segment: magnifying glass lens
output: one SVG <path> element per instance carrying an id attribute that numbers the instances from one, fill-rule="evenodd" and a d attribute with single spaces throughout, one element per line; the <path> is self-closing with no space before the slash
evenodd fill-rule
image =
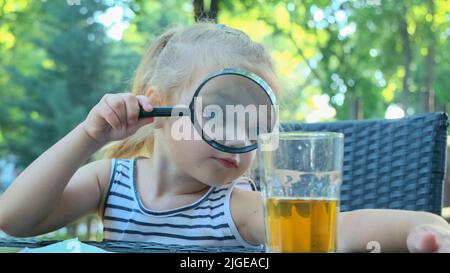
<path id="1" fill-rule="evenodd" d="M 204 83 L 197 91 L 191 104 L 193 112 L 193 119 L 194 126 L 199 134 L 201 134 L 204 140 L 214 147 L 220 150 L 231 153 L 239 153 L 254 149 L 256 145 L 258 134 L 271 132 L 275 124 L 275 110 L 271 95 L 261 84 L 254 80 L 243 75 L 237 74 L 223 74 L 215 77 Z"/>

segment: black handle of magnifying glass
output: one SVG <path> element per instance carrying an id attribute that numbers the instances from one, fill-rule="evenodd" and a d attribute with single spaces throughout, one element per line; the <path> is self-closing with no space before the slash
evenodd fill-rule
<path id="1" fill-rule="evenodd" d="M 176 108 L 172 107 L 155 107 L 152 111 L 148 112 L 146 111 L 140 106 L 139 118 L 150 117 L 161 117 L 180 116 L 184 116 L 186 112 L 186 109 L 182 108 L 175 109 Z M 174 109 L 176 110 L 175 112 Z M 171 114 L 174 113 L 173 115 Z"/>

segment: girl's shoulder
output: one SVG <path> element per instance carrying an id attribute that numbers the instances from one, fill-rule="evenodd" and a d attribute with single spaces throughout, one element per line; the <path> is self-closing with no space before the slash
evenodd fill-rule
<path id="1" fill-rule="evenodd" d="M 236 188 L 240 188 L 241 189 L 251 191 L 258 191 L 258 189 L 256 185 L 253 180 L 245 176 L 242 176 L 240 177 L 234 181 L 234 184 Z"/>
<path id="2" fill-rule="evenodd" d="M 110 187 L 111 181 L 114 177 L 114 173 L 121 168 L 130 168 L 133 161 L 131 158 L 127 159 L 123 158 L 113 158 L 111 159 L 103 159 L 95 161 L 90 163 L 95 171 L 96 172 L 100 190 L 101 194 L 101 201 L 98 210 L 99 216 L 103 217 L 104 204 Z"/>
<path id="3" fill-rule="evenodd" d="M 237 227 L 242 237 L 248 242 L 254 246 L 263 242 L 264 231 L 263 226 L 263 211 L 261 193 L 258 191 L 250 190 L 247 188 L 236 186 L 232 191 L 230 202 L 231 213 Z"/>
<path id="4" fill-rule="evenodd" d="M 102 172 L 105 181 L 103 182 L 107 183 L 113 176 L 115 171 L 119 171 L 123 169 L 125 169 L 131 171 L 132 169 L 136 169 L 137 170 L 141 168 L 142 163 L 146 163 L 147 161 L 152 159 L 150 159 L 145 157 L 136 157 L 132 158 L 115 158 L 102 160 L 100 161 L 105 161 L 100 165 L 103 165 L 104 172 Z"/>
<path id="5" fill-rule="evenodd" d="M 109 183 L 109 180 L 112 168 L 112 159 L 103 159 L 99 160 L 93 161 L 83 166 L 84 169 L 89 169 L 89 171 L 96 175 L 98 180 L 99 184 L 101 187 L 106 184 Z"/>
<path id="6" fill-rule="evenodd" d="M 145 157 L 136 157 L 134 158 L 120 158 L 104 159 L 93 162 L 96 166 L 96 172 L 98 176 L 99 185 L 101 192 L 101 197 L 102 203 L 98 211 L 102 212 L 104 203 L 110 187 L 111 182 L 117 173 L 126 174 L 130 179 L 134 179 L 134 173 L 139 171 L 141 164 L 150 159 Z"/>

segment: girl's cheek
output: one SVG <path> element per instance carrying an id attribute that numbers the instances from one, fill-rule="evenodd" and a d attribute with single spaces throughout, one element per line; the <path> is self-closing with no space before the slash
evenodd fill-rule
<path id="1" fill-rule="evenodd" d="M 243 161 L 245 161 L 247 165 L 248 168 L 251 165 L 255 159 L 256 152 L 255 151 L 251 151 L 251 152 L 244 154 L 243 159 Z"/>
<path id="2" fill-rule="evenodd" d="M 241 167 L 243 172 L 246 172 L 252 165 L 255 159 L 255 157 L 256 153 L 253 151 L 249 153 L 244 155 L 241 159 Z"/>
<path id="3" fill-rule="evenodd" d="M 175 118 L 170 121 L 170 125 L 167 127 L 170 127 L 169 133 L 174 141 L 185 141 L 187 142 L 192 141 L 195 145 L 195 143 L 203 141 L 201 134 L 199 134 L 193 125 L 189 117 L 182 117 L 178 118 Z"/>

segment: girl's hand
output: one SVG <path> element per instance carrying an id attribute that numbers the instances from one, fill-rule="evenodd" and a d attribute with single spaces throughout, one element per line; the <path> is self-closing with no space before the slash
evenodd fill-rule
<path id="1" fill-rule="evenodd" d="M 410 252 L 416 252 L 439 253 L 450 253 L 450 226 L 440 225 L 422 225 L 413 229 L 409 234 L 407 238 L 407 247 Z"/>
<path id="2" fill-rule="evenodd" d="M 102 144 L 111 141 L 123 139 L 135 133 L 142 126 L 152 123 L 155 118 L 151 117 L 138 119 L 141 105 L 145 111 L 152 111 L 153 107 L 149 102 L 148 97 L 140 95 L 136 96 L 130 93 L 120 93 L 118 94 L 107 94 L 103 96 L 99 103 L 92 108 L 82 125 L 87 134 L 96 141 Z"/>

